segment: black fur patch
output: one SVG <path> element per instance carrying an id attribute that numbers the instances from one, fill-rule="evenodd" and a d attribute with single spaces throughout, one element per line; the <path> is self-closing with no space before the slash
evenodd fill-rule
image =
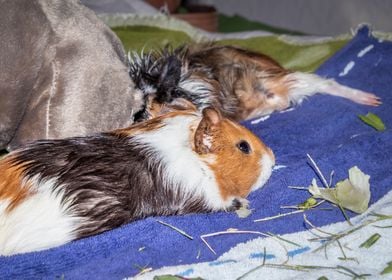
<path id="1" fill-rule="evenodd" d="M 136 86 L 139 89 L 145 94 L 145 105 L 143 109 L 135 114 L 134 120 L 137 122 L 145 120 L 150 117 L 148 109 L 149 96 L 153 96 L 153 101 L 162 104 L 169 104 L 176 98 L 183 98 L 195 104 L 197 108 L 203 107 L 213 106 L 214 94 L 210 93 L 206 95 L 199 93 L 208 91 L 210 84 L 206 87 L 196 92 L 190 92 L 180 87 L 180 82 L 185 80 L 196 79 L 192 77 L 193 70 L 183 74 L 184 67 L 188 68 L 187 61 L 188 49 L 184 46 L 174 49 L 168 47 L 160 51 L 147 53 L 149 54 L 142 56 L 135 55 L 130 63 L 130 75 Z M 205 76 L 204 74 L 200 81 L 204 81 Z"/>
<path id="2" fill-rule="evenodd" d="M 153 95 L 156 102 L 161 104 L 165 103 L 169 103 L 175 98 L 183 96 L 181 89 L 178 86 L 181 78 L 182 62 L 181 58 L 184 54 L 183 48 L 179 48 L 175 50 L 166 48 L 160 52 L 151 52 L 147 55 L 141 56 L 134 54 L 133 61 L 129 63 L 130 67 L 129 73 L 137 88 L 143 91 L 145 95 L 145 105 L 143 109 L 135 114 L 134 119 L 136 122 L 145 120 L 149 118 L 148 109 L 148 105 L 149 95 Z"/>
<path id="3" fill-rule="evenodd" d="M 233 65 L 215 65 L 213 57 L 219 55 L 217 52 L 198 52 L 192 53 L 186 46 L 182 46 L 173 50 L 168 47 L 161 51 L 152 52 L 142 57 L 137 56 L 130 64 L 130 75 L 137 88 L 141 90 L 147 95 L 153 95 L 154 102 L 169 104 L 175 98 L 182 98 L 191 102 L 200 110 L 207 107 L 213 107 L 218 108 L 228 117 L 234 116 L 239 106 L 239 101 L 233 93 L 233 81 L 220 72 L 222 68 L 231 69 Z M 134 119 L 136 122 L 145 120 L 149 118 L 148 109 L 148 105 L 149 99 L 146 98 L 146 105 L 141 111 L 137 112 Z M 193 91 L 189 91 L 181 87 L 181 82 L 188 82 L 197 83 L 198 87 Z M 154 92 L 149 91 L 154 88 Z M 223 80 L 221 76 L 225 76 Z"/>
<path id="4" fill-rule="evenodd" d="M 161 177 L 165 168 L 159 156 L 151 152 L 148 148 L 135 144 L 132 139 L 109 134 L 103 134 L 97 136 L 48 141 L 38 141 L 17 152 L 15 163 L 26 166 L 26 176 L 30 177 L 39 174 L 42 180 L 56 178 L 58 182 L 53 191 L 64 193 L 63 203 L 70 205 L 67 209 L 69 215 L 86 218 L 84 222 L 78 226 L 77 233 L 79 238 L 99 233 L 119 226 L 128 222 L 149 216 L 182 214 L 194 212 L 206 212 L 211 211 L 206 205 L 203 198 L 197 195 L 184 192 L 182 186 L 168 185 Z"/>

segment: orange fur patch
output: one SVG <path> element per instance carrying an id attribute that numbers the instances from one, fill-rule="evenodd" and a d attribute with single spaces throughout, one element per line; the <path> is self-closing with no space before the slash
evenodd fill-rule
<path id="1" fill-rule="evenodd" d="M 246 197 L 257 180 L 263 167 L 259 165 L 263 154 L 272 154 L 271 150 L 262 143 L 255 135 L 245 128 L 232 122 L 227 120 L 223 120 L 213 133 L 213 139 L 219 139 L 219 142 L 212 142 L 212 153 L 216 156 L 216 160 L 212 163 L 207 163 L 215 173 L 216 178 L 223 200 L 231 196 L 235 196 Z M 246 155 L 237 148 L 236 144 L 242 140 L 246 140 L 250 144 L 252 153 Z"/>
<path id="2" fill-rule="evenodd" d="M 283 110 L 289 106 L 289 84 L 285 78 L 291 72 L 281 67 L 278 63 L 268 56 L 258 53 L 233 47 L 223 47 L 215 49 L 214 56 L 207 57 L 214 62 L 207 62 L 217 66 L 219 75 L 218 79 L 226 92 L 232 92 L 238 99 L 238 109 L 236 115 L 230 117 L 236 120 L 242 120 L 277 111 Z M 231 67 L 227 67 L 228 63 Z"/>
<path id="3" fill-rule="evenodd" d="M 236 120 L 244 120 L 264 114 L 282 110 L 286 108 L 290 105 L 288 96 L 289 90 L 289 84 L 285 82 L 284 76 L 280 76 L 264 78 L 259 78 L 252 72 L 251 74 L 245 75 L 236 81 L 236 86 L 234 90 L 238 98 L 240 103 Z"/>
<path id="4" fill-rule="evenodd" d="M 31 184 L 27 182 L 23 182 L 24 174 L 23 176 L 24 167 L 20 165 L 16 165 L 13 163 L 14 159 L 12 156 L 9 156 L 0 161 L 0 200 L 7 200 L 9 203 L 6 210 L 10 211 L 18 205 L 27 197 L 31 194 Z"/>
<path id="5" fill-rule="evenodd" d="M 115 130 L 111 132 L 111 133 L 120 137 L 128 137 L 139 134 L 145 132 L 156 130 L 161 128 L 165 125 L 164 123 L 164 119 L 171 118 L 182 115 L 192 115 L 196 113 L 192 111 L 173 111 L 157 117 L 133 125 L 129 127 Z"/>
<path id="6" fill-rule="evenodd" d="M 289 96 L 290 84 L 286 81 L 285 76 L 276 76 L 276 77 L 265 80 L 265 86 L 269 91 L 275 95 L 275 98 L 268 99 L 267 102 L 270 107 L 275 111 L 279 111 L 285 109 L 290 105 L 289 100 Z"/>

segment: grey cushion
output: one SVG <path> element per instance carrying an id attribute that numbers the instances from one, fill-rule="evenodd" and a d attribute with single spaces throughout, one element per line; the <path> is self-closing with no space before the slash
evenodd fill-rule
<path id="1" fill-rule="evenodd" d="M 113 32 L 98 19 L 94 13 L 75 0 L 0 0 L 0 149 L 11 149 L 36 139 L 55 138 L 90 134 L 94 132 L 110 130 L 132 124 L 133 113 L 141 109 L 142 93 L 136 90 L 128 74 L 128 69 L 122 44 Z"/>

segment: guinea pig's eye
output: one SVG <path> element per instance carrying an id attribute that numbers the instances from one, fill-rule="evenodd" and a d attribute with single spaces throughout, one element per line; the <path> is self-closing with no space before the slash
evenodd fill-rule
<path id="1" fill-rule="evenodd" d="M 248 142 L 244 140 L 242 140 L 236 145 L 238 149 L 242 152 L 246 154 L 249 154 L 251 152 L 251 148 Z"/>

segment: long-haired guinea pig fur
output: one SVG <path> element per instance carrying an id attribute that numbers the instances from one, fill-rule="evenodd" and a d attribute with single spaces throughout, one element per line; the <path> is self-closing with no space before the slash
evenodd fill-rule
<path id="1" fill-rule="evenodd" d="M 78 137 L 59 140 L 39 140 L 9 154 L 0 161 L 0 255 L 6 255 L 45 249 L 63 244 L 70 241 L 100 233 L 147 216 L 168 215 L 225 210 L 233 210 L 247 203 L 246 198 L 250 191 L 260 187 L 269 179 L 274 163 L 274 156 L 271 150 L 247 129 L 222 117 L 219 112 L 211 108 L 205 108 L 202 113 L 188 110 L 172 112 L 127 128 L 85 137 Z"/>
<path id="2" fill-rule="evenodd" d="M 137 87 L 144 92 L 145 100 L 145 106 L 135 117 L 135 121 L 141 121 L 156 116 L 160 105 L 171 102 L 177 98 L 183 98 L 191 102 L 200 110 L 206 107 L 213 106 L 221 111 L 224 116 L 238 121 L 269 114 L 275 111 L 280 111 L 301 103 L 306 97 L 319 93 L 323 93 L 343 97 L 358 103 L 373 106 L 381 104 L 380 99 L 374 94 L 365 92 L 342 85 L 331 79 L 325 79 L 315 74 L 291 71 L 284 68 L 271 58 L 263 54 L 231 46 L 205 45 L 185 46 L 172 50 L 168 48 L 161 51 L 152 51 L 146 54 L 133 53 L 129 55 L 130 67 L 130 74 Z"/>

